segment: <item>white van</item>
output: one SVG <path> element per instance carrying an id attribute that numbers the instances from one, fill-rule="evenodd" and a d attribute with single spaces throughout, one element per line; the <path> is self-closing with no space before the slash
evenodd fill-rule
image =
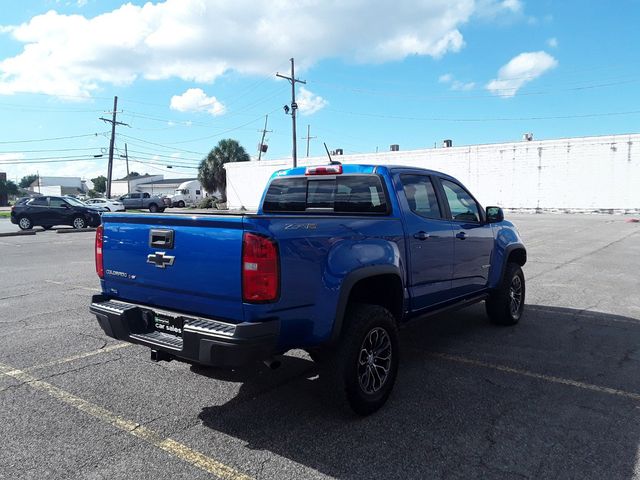
<path id="1" fill-rule="evenodd" d="M 175 190 L 173 195 L 169 195 L 168 197 L 171 207 L 177 207 L 181 208 L 186 206 L 190 206 L 198 203 L 204 196 L 204 191 L 199 180 L 192 180 L 190 181 L 184 182 Z"/>

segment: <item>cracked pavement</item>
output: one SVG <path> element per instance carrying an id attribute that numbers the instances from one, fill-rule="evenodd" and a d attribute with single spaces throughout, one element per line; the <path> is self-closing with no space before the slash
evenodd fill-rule
<path id="1" fill-rule="evenodd" d="M 506 215 L 517 223 L 529 250 L 526 315 L 516 328 L 498 328 L 487 323 L 482 304 L 417 323 L 401 331 L 402 360 L 394 393 L 383 410 L 364 420 L 332 407 L 330 396 L 305 352 L 291 351 L 276 372 L 261 365 L 234 371 L 196 368 L 182 363 L 151 363 L 148 349 L 133 345 L 75 358 L 119 343 L 103 334 L 88 309 L 92 289 L 99 288 L 93 265 L 93 235 L 87 232 L 65 237 L 48 232 L 29 237 L 7 237 L 0 246 L 0 364 L 27 371 L 30 375 L 191 448 L 250 477 L 271 479 L 342 478 L 519 479 L 523 478 L 640 479 L 640 403 L 630 394 L 640 394 L 640 289 L 640 224 L 625 223 L 622 216 L 576 215 Z M 0 374 L 0 478 L 53 479 L 211 478 L 210 474 L 13 378 Z M 623 395 L 581 388 L 580 384 L 607 388 Z M 568 380 L 566 384 L 545 380 L 545 376 Z M 66 357 L 71 361 L 34 368 Z M 513 371 L 495 369 L 491 365 L 507 367 Z"/>

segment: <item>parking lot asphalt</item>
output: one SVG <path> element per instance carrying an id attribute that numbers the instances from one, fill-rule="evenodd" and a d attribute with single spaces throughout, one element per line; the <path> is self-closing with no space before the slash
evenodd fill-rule
<path id="1" fill-rule="evenodd" d="M 396 388 L 384 409 L 364 419 L 332 407 L 312 361 L 301 351 L 290 352 L 276 372 L 261 366 L 234 371 L 200 369 L 179 363 L 152 363 L 147 348 L 126 345 L 105 336 L 88 310 L 91 295 L 100 287 L 94 269 L 92 232 L 66 236 L 44 231 L 35 236 L 0 238 L 0 439 L 0 479 L 54 479 L 345 478 L 473 478 L 492 479 L 525 478 L 640 479 L 640 224 L 625 223 L 623 217 L 592 215 L 512 215 L 528 246 L 526 313 L 518 326 L 506 328 L 490 325 L 480 305 L 415 323 L 401 332 L 402 359 Z"/>

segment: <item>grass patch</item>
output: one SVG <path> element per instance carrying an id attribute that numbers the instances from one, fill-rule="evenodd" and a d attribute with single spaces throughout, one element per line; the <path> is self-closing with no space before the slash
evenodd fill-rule
<path id="1" fill-rule="evenodd" d="M 8 211 L 4 211 L 0 212 L 0 218 L 10 218 L 10 212 Z"/>

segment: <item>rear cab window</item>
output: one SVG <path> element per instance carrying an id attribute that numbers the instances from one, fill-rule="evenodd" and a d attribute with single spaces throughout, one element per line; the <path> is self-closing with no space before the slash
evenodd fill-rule
<path id="1" fill-rule="evenodd" d="M 374 174 L 363 175 L 342 175 L 326 178 L 292 177 L 281 177 L 272 181 L 267 191 L 263 205 L 263 212 L 268 213 L 290 213 L 294 212 L 321 213 L 329 212 L 338 213 L 367 214 L 389 214 L 389 204 L 387 195 L 380 177 Z"/>

